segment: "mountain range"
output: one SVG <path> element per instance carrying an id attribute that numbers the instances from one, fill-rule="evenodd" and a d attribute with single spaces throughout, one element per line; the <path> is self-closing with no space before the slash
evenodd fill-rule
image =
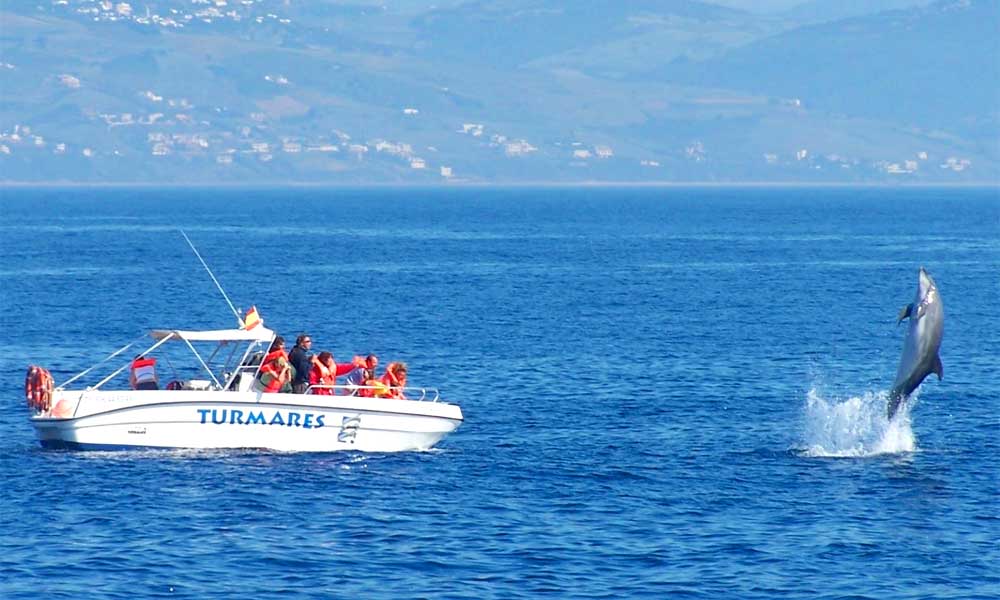
<path id="1" fill-rule="evenodd" d="M 370 184 L 595 182 L 995 184 L 1000 176 L 1000 7 L 995 0 L 833 2 L 773 0 L 751 6 L 743 1 L 623 0 L 366 1 L 216 0 L 39 0 L 0 4 L 0 183 Z"/>

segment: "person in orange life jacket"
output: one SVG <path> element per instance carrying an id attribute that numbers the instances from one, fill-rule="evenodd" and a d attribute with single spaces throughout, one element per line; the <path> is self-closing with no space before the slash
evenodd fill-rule
<path id="1" fill-rule="evenodd" d="M 318 357 L 313 359 L 313 366 L 309 374 L 309 384 L 314 385 L 331 386 L 336 385 L 336 377 L 353 371 L 363 364 L 363 359 L 356 357 L 352 363 L 337 364 L 330 352 L 324 351 L 319 354 Z M 335 390 L 328 388 L 314 388 L 312 393 L 322 395 L 335 395 Z"/>
<path id="2" fill-rule="evenodd" d="M 257 381 L 257 390 L 269 393 L 283 392 L 283 388 L 290 382 L 292 375 L 292 368 L 288 361 L 288 357 L 284 350 L 285 344 L 284 340 L 281 336 L 277 336 L 262 361 Z"/>
<path id="3" fill-rule="evenodd" d="M 293 393 L 301 394 L 305 392 L 308 386 L 313 357 L 307 353 L 311 347 L 311 336 L 304 333 L 298 336 L 296 340 L 296 344 L 288 355 L 288 359 L 295 371 L 291 381 Z"/>
<path id="4" fill-rule="evenodd" d="M 378 360 L 377 356 L 373 354 L 368 354 L 364 360 L 363 366 L 351 372 L 347 378 L 347 384 L 353 386 L 360 388 L 370 386 L 369 382 L 376 379 L 375 371 L 378 364 Z M 367 397 L 371 397 L 373 390 L 369 389 L 355 389 L 352 395 Z"/>
<path id="5" fill-rule="evenodd" d="M 406 386 L 407 376 L 407 367 L 405 363 L 399 362 L 393 362 L 388 365 L 385 373 L 378 381 L 383 385 L 388 387 L 387 391 L 376 390 L 376 396 L 397 399 L 406 399 L 402 389 Z"/>
<path id="6" fill-rule="evenodd" d="M 130 365 L 130 384 L 133 390 L 158 390 L 158 378 L 156 374 L 155 367 L 156 359 L 150 358 L 146 358 L 142 355 L 137 355 Z"/>

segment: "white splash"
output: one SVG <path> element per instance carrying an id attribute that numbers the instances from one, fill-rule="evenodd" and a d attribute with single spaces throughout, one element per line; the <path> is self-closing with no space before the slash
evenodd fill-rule
<path id="1" fill-rule="evenodd" d="M 911 427 L 910 410 L 916 400 L 915 394 L 904 402 L 893 420 L 888 420 L 886 415 L 887 391 L 866 392 L 860 397 L 828 401 L 814 388 L 808 392 L 805 413 L 803 438 L 804 442 L 804 455 L 811 457 L 865 457 L 887 454 L 909 453 L 916 451 L 916 441 Z"/>

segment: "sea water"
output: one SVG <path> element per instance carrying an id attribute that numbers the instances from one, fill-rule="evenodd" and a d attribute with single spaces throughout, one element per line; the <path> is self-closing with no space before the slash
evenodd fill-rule
<path id="1" fill-rule="evenodd" d="M 0 191 L 0 393 L 0 597 L 339 598 L 995 598 L 1000 596 L 1000 451 L 997 305 L 1000 298 L 1000 200 L 996 189 L 645 188 L 514 189 L 85 189 L 53 188 Z M 186 231 L 238 309 L 256 305 L 267 324 L 290 340 L 303 331 L 342 361 L 369 352 L 409 363 L 411 383 L 435 387 L 465 412 L 466 422 L 431 452 L 393 454 L 288 454 L 260 451 L 63 452 L 41 450 L 29 421 L 22 390 L 25 366 L 41 363 L 62 381 L 152 328 L 226 328 L 235 325 L 230 308 L 180 234 Z M 931 375 L 893 423 L 885 420 L 885 404 L 907 329 L 895 323 L 899 308 L 912 301 L 921 264 L 935 277 L 946 309 L 942 381 Z"/>

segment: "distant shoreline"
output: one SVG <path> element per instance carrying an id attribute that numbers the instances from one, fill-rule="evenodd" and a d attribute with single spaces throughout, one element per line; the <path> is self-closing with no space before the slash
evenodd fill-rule
<path id="1" fill-rule="evenodd" d="M 88 188 L 121 189 L 275 189 L 289 188 L 310 189 L 443 189 L 525 189 L 538 188 L 542 189 L 657 188 L 742 188 L 751 189 L 774 188 L 833 188 L 856 189 L 877 188 L 932 189 L 983 189 L 994 188 L 1000 191 L 1000 181 L 986 182 L 939 183 L 927 182 L 696 182 L 623 182 L 601 181 L 559 182 L 532 181 L 525 182 L 369 183 L 319 182 L 300 182 L 212 183 L 194 182 L 190 183 L 84 182 L 0 182 L 0 190 L 17 189 L 83 189 Z"/>

